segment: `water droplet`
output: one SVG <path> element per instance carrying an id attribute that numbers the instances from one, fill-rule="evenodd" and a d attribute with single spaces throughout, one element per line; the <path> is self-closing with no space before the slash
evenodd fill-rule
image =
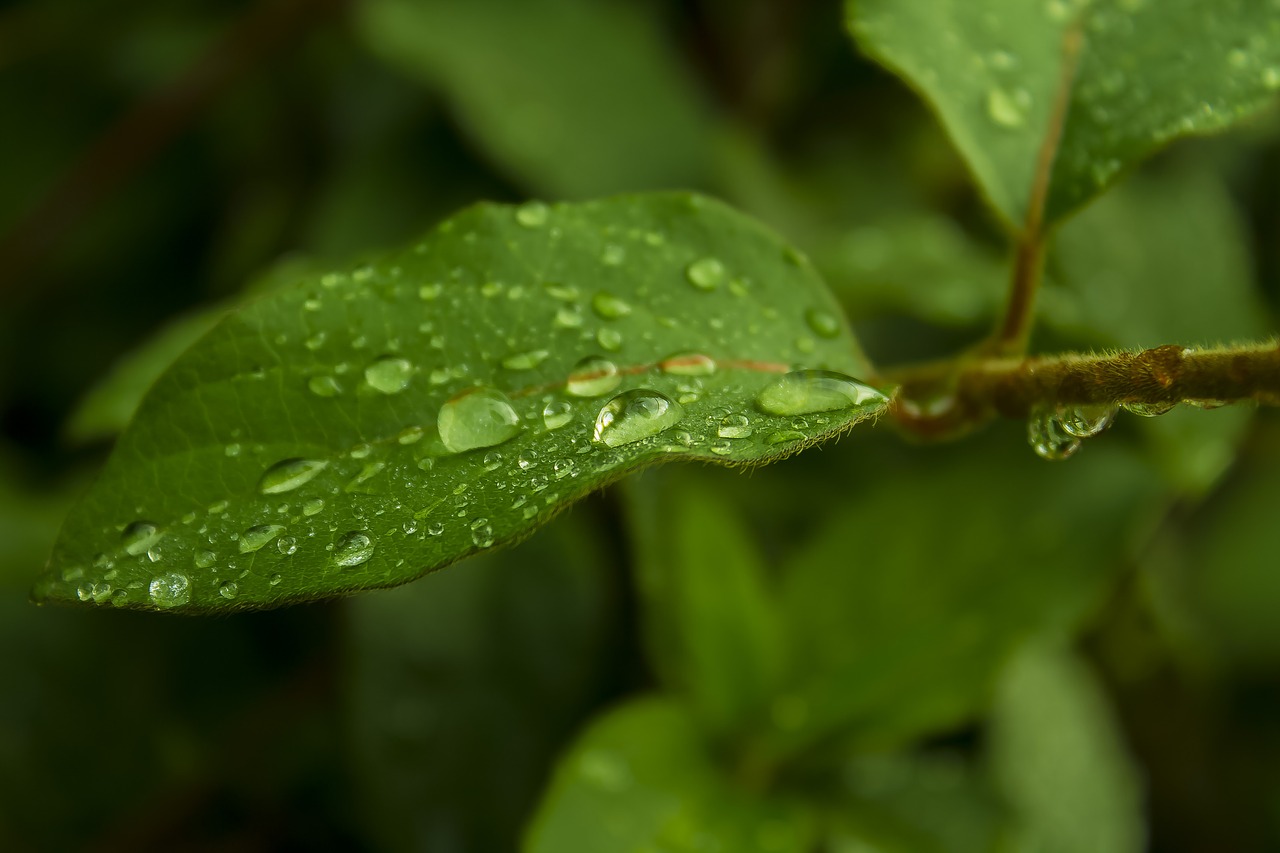
<path id="1" fill-rule="evenodd" d="M 491 451 L 484 456 L 483 463 L 485 470 L 490 471 L 495 470 L 501 466 L 503 459 L 502 455 L 495 451 Z"/>
<path id="2" fill-rule="evenodd" d="M 620 266 L 625 262 L 626 252 L 623 246 L 615 244 L 607 244 L 602 255 L 602 262 L 608 266 Z"/>
<path id="3" fill-rule="evenodd" d="M 552 469 L 554 477 L 558 480 L 576 475 L 576 466 L 572 460 L 568 459 L 559 459 L 553 465 Z"/>
<path id="4" fill-rule="evenodd" d="M 701 290 L 708 291 L 715 289 L 724 278 L 725 270 L 723 263 L 717 258 L 707 257 L 695 261 L 688 265 L 685 271 L 687 280 L 695 287 Z"/>
<path id="5" fill-rule="evenodd" d="M 401 392 L 408 386 L 413 372 L 413 366 L 408 360 L 393 356 L 382 356 L 370 364 L 365 370 L 365 377 L 368 384 L 377 391 L 389 395 Z"/>
<path id="6" fill-rule="evenodd" d="M 359 443 L 351 448 L 349 452 L 350 457 L 357 460 L 367 458 L 373 451 L 373 445 L 366 443 Z"/>
<path id="7" fill-rule="evenodd" d="M 325 398 L 331 398 L 337 396 L 342 393 L 342 387 L 334 377 L 328 375 L 312 376 L 308 381 L 308 387 L 311 392 L 316 395 Z"/>
<path id="8" fill-rule="evenodd" d="M 233 458 L 238 456 L 242 450 L 242 446 L 238 443 L 232 443 L 225 446 L 224 452 L 227 457 Z"/>
<path id="9" fill-rule="evenodd" d="M 195 566 L 202 569 L 211 567 L 216 561 L 216 557 L 215 553 L 209 550 L 198 550 L 193 557 L 193 561 Z"/>
<path id="10" fill-rule="evenodd" d="M 763 389 L 756 398 L 756 406 L 769 415 L 792 416 L 844 409 L 859 406 L 879 406 L 887 402 L 887 397 L 874 388 L 846 375 L 831 371 L 806 369 L 789 373 Z"/>
<path id="11" fill-rule="evenodd" d="M 542 414 L 545 427 L 549 430 L 555 430 L 563 427 L 569 423 L 572 418 L 571 405 L 565 401 L 550 401 L 545 406 Z"/>
<path id="12" fill-rule="evenodd" d="M 596 419 L 592 437 L 594 442 L 611 447 L 615 447 L 644 439 L 656 435 L 679 422 L 683 416 L 683 410 L 681 406 L 664 395 L 647 389 L 635 389 L 615 396 L 602 407 Z"/>
<path id="13" fill-rule="evenodd" d="M 352 531 L 345 534 L 335 543 L 333 556 L 335 564 L 340 567 L 353 567 L 367 562 L 374 553 L 374 545 L 371 539 L 367 534 L 357 531 Z"/>
<path id="14" fill-rule="evenodd" d="M 438 298 L 442 292 L 444 286 L 440 283 L 431 283 L 420 286 L 418 292 L 419 297 L 424 301 L 432 301 Z"/>
<path id="15" fill-rule="evenodd" d="M 718 455 L 729 455 L 733 449 L 732 443 L 724 438 L 710 443 L 709 448 L 712 452 Z"/>
<path id="16" fill-rule="evenodd" d="M 296 538 L 291 536 L 283 536 L 278 539 L 276 543 L 277 550 L 284 556 L 291 556 L 297 552 L 298 546 Z"/>
<path id="17" fill-rule="evenodd" d="M 1120 404 L 1124 409 L 1132 414 L 1147 418 L 1156 417 L 1167 413 L 1176 407 L 1176 403 L 1152 403 L 1132 402 Z"/>
<path id="18" fill-rule="evenodd" d="M 616 352 L 621 349 L 623 342 L 623 337 L 621 333 L 615 329 L 611 328 L 602 328 L 597 331 L 596 339 L 601 348 L 609 352 Z"/>
<path id="19" fill-rule="evenodd" d="M 1064 460 L 1074 454 L 1082 444 L 1081 439 L 1067 433 L 1062 427 L 1062 423 L 1053 411 L 1034 413 L 1028 421 L 1028 441 L 1038 456 L 1047 460 Z"/>
<path id="20" fill-rule="evenodd" d="M 328 461 L 290 458 L 278 462 L 268 468 L 261 477 L 258 484 L 258 490 L 264 494 L 277 494 L 291 491 L 310 481 L 328 465 Z"/>
<path id="21" fill-rule="evenodd" d="M 766 445 L 775 445 L 803 440 L 806 436 L 801 432 L 793 430 L 782 430 L 770 434 L 765 440 Z"/>
<path id="22" fill-rule="evenodd" d="M 313 335 L 306 339 L 305 345 L 309 350 L 316 351 L 323 345 L 326 339 L 326 334 L 322 331 Z"/>
<path id="23" fill-rule="evenodd" d="M 219 595 L 223 598 L 229 600 L 234 599 L 238 593 L 238 584 L 234 581 L 227 580 L 221 583 L 218 589 Z"/>
<path id="24" fill-rule="evenodd" d="M 432 523 L 427 526 L 426 531 L 430 536 L 438 536 L 442 534 L 444 530 L 444 525 L 440 522 L 437 521 Z"/>
<path id="25" fill-rule="evenodd" d="M 412 425 L 403 429 L 397 434 L 396 439 L 397 443 L 401 445 L 408 445 L 416 443 L 424 437 L 425 431 L 422 426 Z"/>
<path id="26" fill-rule="evenodd" d="M 1192 408 L 1203 410 L 1211 410 L 1220 408 L 1229 405 L 1229 401 L 1218 399 L 1187 399 L 1182 402 Z"/>
<path id="27" fill-rule="evenodd" d="M 809 327 L 819 336 L 825 338 L 834 338 L 839 335 L 841 327 L 840 319 L 834 314 L 823 309 L 815 308 L 809 308 L 805 313 L 805 320 Z"/>
<path id="28" fill-rule="evenodd" d="M 1029 104 L 1024 104 L 1025 97 L 1018 97 L 1022 91 L 1012 94 L 1002 88 L 992 88 L 987 95 L 986 106 L 989 117 L 998 125 L 1005 128 L 1013 129 L 1022 126 L 1026 119 L 1026 109 Z"/>
<path id="29" fill-rule="evenodd" d="M 164 535 L 153 523 L 145 521 L 135 521 L 127 526 L 122 533 L 122 539 L 124 547 L 127 553 L 133 556 L 138 556 L 150 550 Z"/>
<path id="30" fill-rule="evenodd" d="M 716 431 L 719 438 L 739 439 L 746 438 L 752 435 L 753 430 L 747 417 L 741 414 L 729 414 L 722 418 Z"/>
<path id="31" fill-rule="evenodd" d="M 622 299 L 607 292 L 602 291 L 595 294 L 592 300 L 592 307 L 599 316 L 605 319 L 616 319 L 624 317 L 631 313 L 631 306 Z"/>
<path id="32" fill-rule="evenodd" d="M 149 594 L 152 602 L 158 607 L 167 609 L 184 605 L 190 600 L 190 582 L 187 576 L 174 572 L 154 578 L 149 585 Z"/>
<path id="33" fill-rule="evenodd" d="M 1082 439 L 1092 437 L 1102 432 L 1110 426 L 1117 412 L 1117 408 L 1113 406 L 1093 406 L 1091 407 L 1078 407 L 1058 413 L 1057 417 L 1062 429 L 1067 435 Z"/>
<path id="34" fill-rule="evenodd" d="M 580 397 L 594 397 L 601 396 L 617 388 L 621 381 L 617 366 L 611 361 L 602 357 L 592 356 L 580 360 L 569 375 L 566 386 L 567 393 Z"/>
<path id="35" fill-rule="evenodd" d="M 309 498 L 303 503 L 302 508 L 303 514 L 308 517 L 313 516 L 319 513 L 324 509 L 325 501 L 321 498 Z"/>
<path id="36" fill-rule="evenodd" d="M 516 221 L 521 225 L 528 228 L 536 228 L 545 225 L 548 220 L 550 211 L 547 205 L 540 201 L 529 201 L 519 206 L 515 212 Z"/>
<path id="37" fill-rule="evenodd" d="M 441 440 L 450 451 L 458 453 L 473 449 L 494 446 L 511 439 L 520 431 L 519 418 L 506 395 L 495 389 L 481 387 L 445 403 L 438 412 L 437 425 Z"/>
<path id="38" fill-rule="evenodd" d="M 554 321 L 555 325 L 562 328 L 578 328 L 582 326 L 583 322 L 583 316 L 577 309 L 565 307 L 558 310 L 555 316 Z"/>
<path id="39" fill-rule="evenodd" d="M 491 546 L 494 542 L 493 531 L 486 518 L 477 518 L 471 524 L 472 538 L 475 545 L 483 548 Z"/>
<path id="40" fill-rule="evenodd" d="M 348 492 L 358 491 L 365 484 L 374 478 L 385 469 L 386 465 L 383 461 L 377 461 L 366 463 L 359 472 L 346 483 L 344 490 Z"/>
<path id="41" fill-rule="evenodd" d="M 550 352 L 546 350 L 534 350 L 509 356 L 502 361 L 502 367 L 511 370 L 527 370 L 535 368 L 548 358 Z"/>
<path id="42" fill-rule="evenodd" d="M 239 549 L 241 553 L 249 553 L 257 551 L 277 537 L 286 529 L 280 525 L 258 525 L 248 529 L 242 533 L 239 539 Z"/>
<path id="43" fill-rule="evenodd" d="M 682 352 L 670 356 L 662 360 L 659 365 L 661 370 L 666 374 L 685 376 L 708 376 L 714 374 L 718 368 L 714 359 L 707 355 L 695 352 Z"/>

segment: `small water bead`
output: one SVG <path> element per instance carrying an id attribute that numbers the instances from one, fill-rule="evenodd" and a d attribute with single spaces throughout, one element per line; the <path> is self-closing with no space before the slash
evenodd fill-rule
<path id="1" fill-rule="evenodd" d="M 866 406 L 882 406 L 889 399 L 878 390 L 844 374 L 833 371 L 806 369 L 789 373 L 762 389 L 756 399 L 756 404 L 764 413 L 781 416 L 794 416 Z"/>
<path id="2" fill-rule="evenodd" d="M 386 463 L 379 461 L 365 464 L 362 468 L 345 486 L 345 491 L 351 492 L 356 490 L 373 479 L 385 469 Z"/>
<path id="3" fill-rule="evenodd" d="M 190 581 L 186 575 L 175 572 L 156 577 L 149 583 L 149 595 L 152 602 L 158 607 L 166 609 L 177 607 L 187 604 L 190 599 Z"/>
<path id="4" fill-rule="evenodd" d="M 772 446 L 785 443 L 789 443 L 802 440 L 806 438 L 805 434 L 794 430 L 783 430 L 772 433 L 766 437 L 765 443 Z"/>
<path id="5" fill-rule="evenodd" d="M 557 480 L 577 475 L 576 466 L 572 460 L 566 459 L 560 459 L 555 462 L 552 467 L 553 475 Z"/>
<path id="6" fill-rule="evenodd" d="M 537 228 L 545 225 L 549 218 L 550 210 L 546 204 L 540 201 L 529 201 L 519 206 L 515 212 L 515 219 L 521 225 L 528 228 Z"/>
<path id="7" fill-rule="evenodd" d="M 202 569 L 211 567 L 216 561 L 216 555 L 213 551 L 207 550 L 197 550 L 193 556 L 193 562 L 196 567 Z"/>
<path id="8" fill-rule="evenodd" d="M 578 362 L 570 373 L 565 387 L 569 394 L 580 397 L 598 397 L 610 392 L 617 388 L 621 380 L 616 364 L 608 359 L 592 355 Z"/>
<path id="9" fill-rule="evenodd" d="M 270 586 L 274 587 L 280 584 L 282 580 L 282 575 L 277 573 L 269 576 L 268 582 Z"/>
<path id="10" fill-rule="evenodd" d="M 351 448 L 349 452 L 350 458 L 359 460 L 367 458 L 373 451 L 373 446 L 368 443 L 359 443 Z"/>
<path id="11" fill-rule="evenodd" d="M 147 521 L 135 521 L 124 528 L 122 535 L 122 540 L 126 553 L 133 556 L 137 556 L 149 551 L 164 535 L 155 524 Z"/>
<path id="12" fill-rule="evenodd" d="M 478 547 L 485 548 L 492 546 L 495 541 L 492 528 L 488 523 L 487 519 L 481 518 L 475 520 L 471 526 L 473 543 Z"/>
<path id="13" fill-rule="evenodd" d="M 561 308 L 556 313 L 554 320 L 556 326 L 562 328 L 578 328 L 582 326 L 583 322 L 583 317 L 580 311 L 573 308 Z"/>
<path id="14" fill-rule="evenodd" d="M 283 533 L 285 529 L 282 525 L 268 525 L 254 526 L 244 531 L 239 538 L 239 549 L 241 553 L 249 553 L 256 552 Z"/>
<path id="15" fill-rule="evenodd" d="M 322 331 L 313 335 L 306 339 L 305 345 L 309 350 L 314 351 L 318 350 L 325 343 L 326 337 L 326 333 Z"/>
<path id="16" fill-rule="evenodd" d="M 238 593 L 238 584 L 234 581 L 227 580 L 221 583 L 218 588 L 219 595 L 223 598 L 229 600 L 234 599 Z"/>
<path id="17" fill-rule="evenodd" d="M 397 434 L 396 439 L 397 443 L 401 445 L 409 445 L 419 442 L 425 435 L 424 427 L 413 425 L 403 429 Z"/>
<path id="18" fill-rule="evenodd" d="M 815 308 L 809 308 L 805 313 L 805 321 L 813 332 L 823 338 L 835 338 L 840 334 L 841 326 L 840 319 L 834 314 L 823 309 Z"/>
<path id="19" fill-rule="evenodd" d="M 701 377 L 714 374 L 717 369 L 717 364 L 714 359 L 705 354 L 696 352 L 680 352 L 667 357 L 660 362 L 659 367 L 663 372 L 671 375 Z"/>
<path id="20" fill-rule="evenodd" d="M 298 544 L 296 538 L 291 536 L 284 536 L 277 539 L 276 544 L 277 549 L 282 556 L 291 556 L 297 552 L 298 548 Z"/>
<path id="21" fill-rule="evenodd" d="M 502 455 L 495 450 L 486 454 L 483 459 L 483 464 L 486 471 L 492 471 L 498 469 L 501 465 L 503 461 Z"/>
<path id="22" fill-rule="evenodd" d="M 549 350 L 533 350 L 505 357 L 501 362 L 503 367 L 509 370 L 529 370 L 537 367 L 550 356 Z"/>
<path id="23" fill-rule="evenodd" d="M 1167 413 L 1176 408 L 1176 403 L 1153 403 L 1129 402 L 1120 404 L 1126 411 L 1132 414 L 1147 418 L 1156 417 Z"/>
<path id="24" fill-rule="evenodd" d="M 302 508 L 303 515 L 309 517 L 314 516 L 323 511 L 326 502 L 321 498 L 316 497 L 308 499 L 303 503 Z"/>
<path id="25" fill-rule="evenodd" d="M 312 376 L 308 381 L 308 389 L 314 394 L 323 398 L 332 398 L 341 394 L 343 389 L 339 383 L 334 377 L 327 375 Z"/>
<path id="26" fill-rule="evenodd" d="M 430 524 L 426 527 L 426 532 L 431 536 L 440 536 L 444 530 L 444 525 L 440 522 L 437 521 Z"/>
<path id="27" fill-rule="evenodd" d="M 732 443 L 728 440 L 724 439 L 720 439 L 711 443 L 709 449 L 714 453 L 718 455 L 727 455 L 731 453 L 733 449 Z"/>
<path id="28" fill-rule="evenodd" d="M 1023 88 L 1011 93 L 1002 88 L 993 88 L 988 91 L 986 102 L 988 115 L 994 123 L 1004 128 L 1013 129 L 1021 127 L 1026 119 L 1026 114 L 1030 104 L 1030 95 Z"/>
<path id="29" fill-rule="evenodd" d="M 368 561 L 373 555 L 375 548 L 373 541 L 367 534 L 359 531 L 352 531 L 345 534 L 335 543 L 333 555 L 334 563 L 338 566 L 344 568 L 358 566 Z"/>
<path id="30" fill-rule="evenodd" d="M 632 310 L 630 304 L 618 297 L 607 292 L 602 291 L 596 293 L 592 299 L 592 307 L 599 316 L 605 319 L 617 319 L 628 316 Z"/>
<path id="31" fill-rule="evenodd" d="M 721 419 L 717 429 L 717 434 L 719 438 L 740 439 L 750 437 L 753 431 L 748 418 L 741 414 L 728 414 Z"/>
<path id="32" fill-rule="evenodd" d="M 227 457 L 233 458 L 238 456 L 242 450 L 242 446 L 238 443 L 232 443 L 225 446 L 224 452 Z"/>
<path id="33" fill-rule="evenodd" d="M 1057 417 L 1062 429 L 1067 435 L 1082 439 L 1092 437 L 1101 433 L 1111 425 L 1117 412 L 1117 408 L 1113 406 L 1094 406 L 1092 407 L 1079 407 L 1059 412 Z"/>
<path id="34" fill-rule="evenodd" d="M 288 458 L 275 463 L 264 472 L 258 483 L 258 491 L 264 494 L 277 494 L 289 492 L 309 482 L 328 466 L 328 462 L 323 460 L 312 460 L 300 458 Z"/>
<path id="35" fill-rule="evenodd" d="M 567 425 L 572 420 L 572 412 L 570 404 L 565 401 L 549 401 L 543 409 L 543 423 L 548 430 L 557 430 Z"/>
<path id="36" fill-rule="evenodd" d="M 430 283 L 419 287 L 418 292 L 419 298 L 425 301 L 434 301 L 439 297 L 443 290 L 443 285 L 440 283 Z"/>
<path id="37" fill-rule="evenodd" d="M 392 356 L 382 356 L 370 364 L 365 370 L 365 378 L 367 383 L 376 390 L 384 394 L 390 395 L 398 393 L 408 387 L 414 369 L 412 363 L 403 358 Z"/>
<path id="38" fill-rule="evenodd" d="M 1067 433 L 1063 428 L 1062 423 L 1054 411 L 1034 413 L 1028 421 L 1028 442 L 1039 457 L 1048 460 L 1057 461 L 1067 459 L 1075 453 L 1081 445 L 1081 439 Z"/>
<path id="39" fill-rule="evenodd" d="M 697 289 L 707 291 L 715 289 L 721 282 L 725 275 L 725 267 L 719 259 L 711 257 L 707 257 L 696 260 L 687 266 L 685 272 L 687 280 Z"/>
<path id="40" fill-rule="evenodd" d="M 522 470 L 526 470 L 535 465 L 537 461 L 537 452 L 531 449 L 527 449 L 519 454 L 517 461 L 518 467 Z"/>
<path id="41" fill-rule="evenodd" d="M 540 475 L 536 475 L 529 480 L 529 489 L 534 492 L 539 492 L 546 489 L 549 485 L 549 480 L 546 476 Z"/>
<path id="42" fill-rule="evenodd" d="M 485 387 L 479 387 L 444 404 L 438 413 L 437 424 L 442 443 L 452 452 L 458 453 L 473 449 L 495 446 L 512 438 L 521 430 L 519 419 L 508 397 L 496 389 Z"/>
<path id="43" fill-rule="evenodd" d="M 599 346 L 604 350 L 610 352 L 618 352 L 621 348 L 624 342 L 622 334 L 614 328 L 602 328 L 597 331 L 596 340 Z"/>
<path id="44" fill-rule="evenodd" d="M 678 423 L 683 417 L 683 408 L 677 403 L 659 392 L 646 389 L 635 389 L 615 396 L 602 407 L 595 421 L 592 438 L 595 443 L 613 447 L 631 443 L 656 435 Z"/>
<path id="45" fill-rule="evenodd" d="M 601 260 L 607 266 L 620 266 L 625 262 L 626 256 L 626 251 L 623 246 L 615 244 L 608 244 L 604 249 Z"/>

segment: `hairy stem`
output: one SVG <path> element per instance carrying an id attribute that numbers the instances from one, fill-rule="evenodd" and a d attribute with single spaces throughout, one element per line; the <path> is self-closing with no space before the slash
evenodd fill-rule
<path id="1" fill-rule="evenodd" d="M 884 378 L 901 386 L 892 406 L 892 415 L 905 430 L 924 438 L 942 438 L 958 435 L 994 417 L 1024 418 L 1038 410 L 1060 407 L 1138 405 L 1158 407 L 1186 402 L 1211 404 L 1247 401 L 1280 406 L 1280 344 L 1274 341 L 1263 344 L 1199 349 L 1168 345 L 1143 351 L 1100 354 L 1071 353 L 1023 359 L 995 358 L 980 356 L 889 371 Z"/>

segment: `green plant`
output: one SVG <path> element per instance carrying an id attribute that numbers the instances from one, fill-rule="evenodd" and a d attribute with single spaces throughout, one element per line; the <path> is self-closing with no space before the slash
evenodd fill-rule
<path id="1" fill-rule="evenodd" d="M 1176 637 L 1182 591 L 1154 571 L 1177 533 L 1158 522 L 1212 491 L 1240 451 L 1252 411 L 1185 411 L 1280 399 L 1280 354 L 1251 281 L 1239 226 L 1215 168 L 1196 157 L 1117 182 L 1172 138 L 1218 131 L 1272 107 L 1280 84 L 1280 7 L 1251 2 L 860 0 L 844 12 L 858 47 L 925 97 L 968 167 L 992 215 L 968 211 L 966 235 L 920 203 L 887 208 L 881 231 L 827 233 L 743 132 L 720 138 L 667 63 L 651 20 L 636 8 L 570 1 L 457 3 L 369 0 L 355 15 L 368 47 L 446 94 L 459 124 L 496 163 L 543 195 L 576 198 L 668 183 L 699 183 L 718 160 L 733 195 L 811 242 L 814 260 L 745 214 L 703 194 L 668 190 L 579 201 L 473 205 L 401 251 L 347 264 L 284 265 L 235 298 L 174 325 L 115 372 L 75 415 L 75 432 L 120 435 L 103 472 L 69 513 L 33 596 L 39 601 L 202 614 L 257 609 L 393 585 L 530 536 L 574 501 L 656 462 L 690 460 L 753 468 L 749 484 L 677 465 L 632 478 L 509 553 L 511 569 L 473 567 L 350 604 L 353 730 L 378 843 L 396 847 L 502 846 L 522 829 L 526 850 L 1140 850 L 1144 831 L 1138 775 L 1099 682 L 1071 642 L 1107 603 L 1117 612 L 1094 637 L 1100 647 L 1154 611 Z M 906 314 L 968 331 L 996 316 L 991 335 L 899 368 L 871 364 L 848 326 L 862 308 L 873 318 Z M 518 716 L 496 712 L 481 729 L 500 738 L 492 756 L 482 738 L 440 760 L 416 731 L 435 715 L 437 740 L 505 700 L 543 710 L 533 751 L 522 755 Z M 1057 469 L 1012 455 L 1000 416 L 1024 424 L 1036 455 L 1066 460 L 1124 411 L 1150 418 Z M 421 791 L 446 804 L 473 761 L 488 782 L 510 771 L 518 791 L 462 802 L 437 830 Z M 599 671 L 627 658 L 635 643 L 653 675 L 613 687 L 614 707 L 600 708 Z M 1189 547 L 1229 541 L 1243 514 L 1224 510 Z M 589 140 L 537 112 L 561 118 L 580 109 L 605 129 Z M 593 711 L 542 789 L 545 753 Z M 868 351 L 896 356 L 892 323 L 867 328 Z M 595 78 L 555 55 L 568 42 L 604 70 Z M 914 438 L 965 438 L 941 447 L 902 447 L 885 425 Z M 438 667 L 485 672 L 469 688 L 431 675 Z M 845 440 L 774 469 L 753 470 L 853 430 Z M 977 721 L 978 744 L 928 742 Z M 1042 328 L 1056 352 L 1028 355 L 1032 331 Z M 638 621 L 617 636 L 603 613 Z M 998 252 L 1012 255 L 1001 298 Z M 1267 633 L 1239 647 L 1275 649 Z M 479 828 L 490 808 L 501 828 Z"/>

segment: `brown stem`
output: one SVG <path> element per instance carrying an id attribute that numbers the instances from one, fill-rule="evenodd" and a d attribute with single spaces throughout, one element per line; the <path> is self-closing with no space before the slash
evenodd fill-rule
<path id="1" fill-rule="evenodd" d="M 892 407 L 892 415 L 905 430 L 923 438 L 944 438 L 958 435 L 994 417 L 1025 418 L 1034 411 L 1060 407 L 1137 405 L 1160 407 L 1186 402 L 1212 403 L 1250 401 L 1280 406 L 1280 345 L 1273 341 L 1265 344 L 1199 349 L 1168 345 L 1142 351 L 1098 355 L 1074 353 L 1022 359 L 976 357 L 958 362 L 938 362 L 886 373 L 886 380 L 901 385 Z"/>
<path id="2" fill-rule="evenodd" d="M 992 340 L 992 352 L 1004 355 L 1018 354 L 1026 350 L 1033 318 L 1036 293 L 1041 279 L 1045 243 L 1044 220 L 1054 163 L 1064 127 L 1082 43 L 1082 27 L 1078 24 L 1068 28 L 1063 39 L 1061 75 L 1042 143 L 1038 152 L 1023 230 L 1018 241 L 1012 273 L 1009 297 L 1004 315 Z"/>

